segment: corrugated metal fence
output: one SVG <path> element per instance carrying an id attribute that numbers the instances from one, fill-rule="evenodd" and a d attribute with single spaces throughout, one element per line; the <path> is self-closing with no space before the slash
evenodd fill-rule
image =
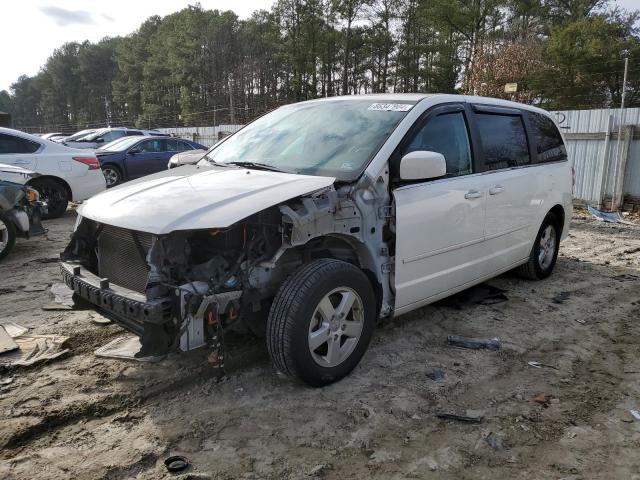
<path id="1" fill-rule="evenodd" d="M 245 125 L 227 125 L 223 124 L 218 126 L 202 127 L 186 127 L 164 128 L 157 129 L 162 132 L 189 139 L 209 147 L 213 146 L 218 141 L 225 136 L 229 134 L 234 133 L 243 127 Z"/>
<path id="2" fill-rule="evenodd" d="M 622 121 L 622 134 L 618 137 L 620 109 L 610 109 L 562 111 L 553 112 L 564 131 L 569 157 L 573 162 L 576 173 L 576 182 L 574 194 L 576 201 L 596 206 L 611 208 L 613 199 L 617 206 L 629 210 L 633 208 L 640 209 L 640 108 L 625 109 Z"/>

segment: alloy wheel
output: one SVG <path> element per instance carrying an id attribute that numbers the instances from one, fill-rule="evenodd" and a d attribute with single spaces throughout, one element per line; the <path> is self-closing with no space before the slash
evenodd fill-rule
<path id="1" fill-rule="evenodd" d="M 113 186 L 119 183 L 120 179 L 119 171 L 118 173 L 114 168 L 106 167 L 102 169 L 106 182 L 106 186 L 109 187 Z"/>
<path id="2" fill-rule="evenodd" d="M 541 269 L 546 270 L 551 264 L 555 255 L 556 245 L 556 231 L 552 224 L 547 225 L 542 234 L 539 241 L 539 246 L 538 259 Z"/>
<path id="3" fill-rule="evenodd" d="M 0 253 L 4 252 L 4 250 L 8 247 L 9 243 L 9 231 L 8 227 L 2 219 L 0 217 Z"/>
<path id="4" fill-rule="evenodd" d="M 354 350 L 362 334 L 364 322 L 364 311 L 361 298 L 353 289 L 346 287 L 338 287 L 324 296 L 315 309 L 309 329 L 308 338 L 308 344 L 313 360 L 318 364 L 324 367 L 335 367 L 345 361 Z"/>

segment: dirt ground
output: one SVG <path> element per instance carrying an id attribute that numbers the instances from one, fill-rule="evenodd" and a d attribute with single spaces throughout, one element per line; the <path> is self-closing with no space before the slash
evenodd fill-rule
<path id="1" fill-rule="evenodd" d="M 89 311 L 43 311 L 42 306 L 52 301 L 47 287 L 61 279 L 55 259 L 67 241 L 76 216 L 71 210 L 64 218 L 47 222 L 48 237 L 19 242 L 11 256 L 0 265 L 0 317 L 31 328 L 34 333 L 55 333 L 69 336 L 70 354 L 44 365 L 0 370 L 0 381 L 14 379 L 0 388 L 0 477 L 7 479 L 95 479 L 172 477 L 162 463 L 169 454 L 185 454 L 192 466 L 176 478 L 248 479 L 347 478 L 541 479 L 640 478 L 640 423 L 628 413 L 640 406 L 640 225 L 604 224 L 578 212 L 551 279 L 530 283 L 508 273 L 488 283 L 505 290 L 508 301 L 492 304 L 476 303 L 466 294 L 381 323 L 360 366 L 346 380 L 322 389 L 311 389 L 272 371 L 263 341 L 251 338 L 234 338 L 228 351 L 228 374 L 218 381 L 200 355 L 171 357 L 155 365 L 97 358 L 92 351 L 123 333 L 117 326 L 94 323 L 99 314 Z M 497 351 L 471 351 L 446 345 L 449 334 L 500 339 L 503 347 Z M 483 416 L 479 424 L 437 418 L 439 412 Z M 431 380 L 433 371 L 444 371 L 444 379 Z M 556 367 L 532 368 L 529 360 Z"/>

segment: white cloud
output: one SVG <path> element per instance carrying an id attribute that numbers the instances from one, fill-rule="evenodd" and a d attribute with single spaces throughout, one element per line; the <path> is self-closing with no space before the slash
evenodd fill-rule
<path id="1" fill-rule="evenodd" d="M 55 1 L 51 0 L 4 0 L 2 7 L 2 27 L 0 33 L 0 90 L 7 89 L 22 74 L 35 75 L 55 49 L 66 42 L 87 40 L 95 42 L 103 38 L 126 35 L 137 29 L 142 22 L 152 15 L 164 16 L 187 7 L 190 3 L 195 4 L 197 0 L 157 0 L 150 2 L 123 0 L 111 0 L 107 2 L 76 0 Z M 242 18 L 248 18 L 254 10 L 269 9 L 275 0 L 199 0 L 204 9 L 233 10 Z"/>
<path id="2" fill-rule="evenodd" d="M 65 26 L 73 24 L 93 24 L 95 23 L 90 12 L 83 10 L 69 10 L 55 6 L 45 6 L 40 9 L 45 15 L 49 17 L 59 26 Z"/>

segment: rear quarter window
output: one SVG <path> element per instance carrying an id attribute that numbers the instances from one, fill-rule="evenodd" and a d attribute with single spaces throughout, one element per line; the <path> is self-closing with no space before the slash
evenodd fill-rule
<path id="1" fill-rule="evenodd" d="M 0 134 L 0 154 L 24 154 L 35 153 L 40 147 L 39 143 L 26 139 L 6 134 Z"/>
<path id="2" fill-rule="evenodd" d="M 533 139 L 535 143 L 536 158 L 534 159 L 534 163 L 543 163 L 566 160 L 567 156 L 566 149 L 559 131 L 552 119 L 542 114 L 530 112 L 529 117 Z"/>

